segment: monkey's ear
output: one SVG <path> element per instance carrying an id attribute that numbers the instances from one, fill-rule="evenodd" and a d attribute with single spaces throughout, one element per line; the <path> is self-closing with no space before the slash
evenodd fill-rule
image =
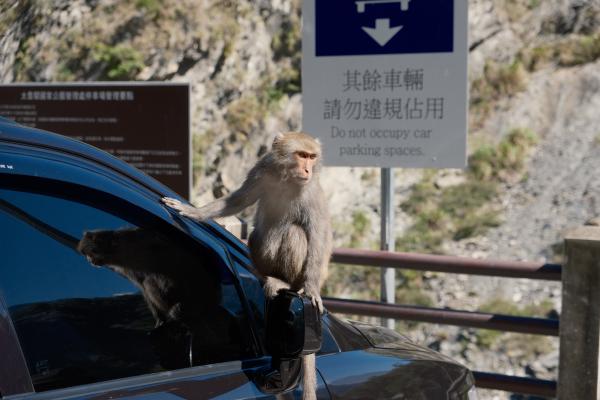
<path id="1" fill-rule="evenodd" d="M 279 142 L 284 139 L 284 134 L 280 132 L 275 137 L 273 141 L 273 145 L 277 144 Z"/>

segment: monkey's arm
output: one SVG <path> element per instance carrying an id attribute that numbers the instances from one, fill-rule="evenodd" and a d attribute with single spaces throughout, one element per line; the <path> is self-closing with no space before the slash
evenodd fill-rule
<path id="1" fill-rule="evenodd" d="M 308 241 L 306 262 L 303 265 L 302 275 L 304 278 L 304 289 L 305 293 L 312 301 L 314 306 L 318 307 L 321 314 L 323 310 L 322 300 L 320 295 L 321 277 L 328 262 L 331 252 L 331 235 L 328 223 L 325 222 L 312 227 L 307 232 L 307 237 Z"/>
<path id="2" fill-rule="evenodd" d="M 255 167 L 251 170 L 243 184 L 240 188 L 229 195 L 214 201 L 204 206 L 198 208 L 188 205 L 182 203 L 176 199 L 165 197 L 161 200 L 164 204 L 178 211 L 180 215 L 186 216 L 198 221 L 202 221 L 213 218 L 234 215 L 253 204 L 257 201 L 262 190 L 262 181 Z"/>

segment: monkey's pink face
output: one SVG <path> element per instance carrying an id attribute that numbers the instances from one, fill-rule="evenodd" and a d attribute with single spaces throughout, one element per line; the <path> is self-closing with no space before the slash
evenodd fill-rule
<path id="1" fill-rule="evenodd" d="M 293 177 L 301 184 L 307 184 L 312 178 L 313 174 L 313 170 L 317 162 L 318 158 L 318 154 L 305 151 L 297 151 L 293 153 L 294 162 Z"/>

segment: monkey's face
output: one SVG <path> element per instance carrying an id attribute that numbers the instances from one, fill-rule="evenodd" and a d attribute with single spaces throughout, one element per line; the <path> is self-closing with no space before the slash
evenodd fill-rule
<path id="1" fill-rule="evenodd" d="M 280 134 L 274 139 L 272 150 L 279 161 L 278 164 L 282 166 L 282 175 L 285 180 L 289 180 L 300 185 L 307 185 L 312 179 L 314 174 L 318 171 L 320 163 L 321 147 L 320 142 L 311 136 L 301 132 L 289 132 L 285 134 Z"/>
<path id="2" fill-rule="evenodd" d="M 315 153 L 301 150 L 293 153 L 293 166 L 292 177 L 299 183 L 303 185 L 307 184 L 312 179 L 314 168 L 318 160 L 318 155 Z"/>
<path id="3" fill-rule="evenodd" d="M 79 243 L 77 248 L 80 253 L 85 256 L 92 265 L 100 267 L 107 263 L 108 256 L 114 252 L 114 239 L 111 231 L 89 231 L 84 233 L 83 237 Z"/>

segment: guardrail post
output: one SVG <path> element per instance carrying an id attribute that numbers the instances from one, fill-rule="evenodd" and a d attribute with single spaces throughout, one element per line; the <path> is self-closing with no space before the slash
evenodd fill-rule
<path id="1" fill-rule="evenodd" d="M 560 349 L 558 391 L 558 400 L 586 400 L 599 399 L 599 373 L 600 319 L 600 226 L 584 226 L 567 232 L 565 236 L 565 244 L 566 264 L 562 272 L 562 311 L 560 319 Z"/>

